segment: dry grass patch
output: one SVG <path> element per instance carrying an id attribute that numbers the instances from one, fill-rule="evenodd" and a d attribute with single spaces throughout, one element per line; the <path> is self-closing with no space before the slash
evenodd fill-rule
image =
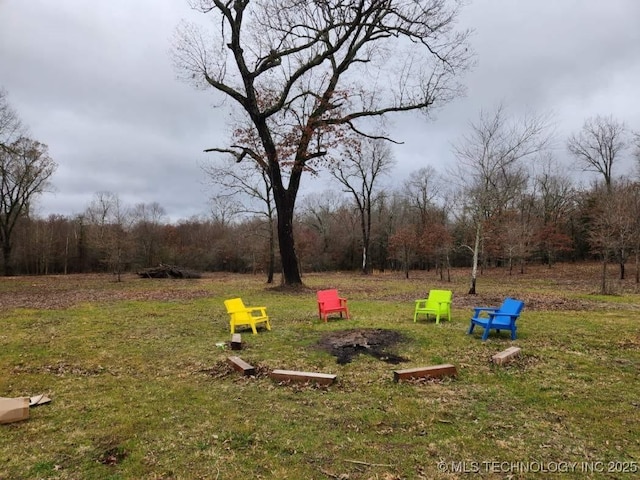
<path id="1" fill-rule="evenodd" d="M 142 279 L 129 275 L 119 284 L 108 276 L 0 279 L 0 322 L 0 395 L 10 397 L 46 393 L 54 401 L 34 409 L 28 421 L 0 426 L 0 478 L 103 479 L 271 478 L 286 479 L 410 479 L 467 477 L 450 469 L 461 461 L 541 462 L 640 461 L 640 385 L 640 337 L 637 326 L 638 297 L 627 284 L 615 298 L 593 295 L 598 269 L 560 270 L 556 279 L 545 266 L 518 276 L 504 271 L 487 271 L 478 283 L 480 296 L 466 296 L 468 272 L 453 272 L 452 283 L 442 282 L 431 272 L 414 272 L 408 281 L 399 274 L 313 274 L 305 277 L 306 288 L 291 291 L 266 286 L 261 276 L 206 275 L 196 280 Z M 363 331 L 387 331 L 403 339 L 384 351 L 405 359 L 401 368 L 453 363 L 459 372 L 456 378 L 393 383 L 394 365 L 370 355 L 359 355 L 340 365 L 331 351 L 317 347 L 325 339 L 339 339 Z M 507 294 L 526 300 L 517 341 L 492 334 L 487 342 L 466 334 L 471 306 L 500 303 Z M 240 295 L 246 303 L 266 305 L 272 320 L 273 331 L 242 331 L 243 350 L 230 352 L 228 321 L 222 300 Z M 413 300 L 423 297 L 431 287 L 454 290 L 452 321 L 413 323 Z M 319 321 L 315 301 L 316 288 L 338 288 L 348 299 L 352 320 Z M 275 368 L 336 374 L 338 382 L 329 386 L 275 383 L 267 374 Z M 521 355 L 504 366 L 493 365 L 490 357 L 511 345 L 522 347 Z M 255 376 L 245 377 L 228 366 L 229 355 L 238 355 L 257 369 Z M 505 478 L 509 473 L 484 472 L 484 478 Z M 590 474 L 558 474 L 557 478 L 587 478 Z M 514 478 L 540 478 L 535 474 L 517 473 Z M 591 282 L 584 276 L 596 272 Z M 438 469 L 442 461 L 450 470 Z"/>

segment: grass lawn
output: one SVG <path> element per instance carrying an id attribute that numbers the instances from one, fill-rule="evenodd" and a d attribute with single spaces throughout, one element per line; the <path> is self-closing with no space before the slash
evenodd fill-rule
<path id="1" fill-rule="evenodd" d="M 0 397 L 48 395 L 52 403 L 31 408 L 29 420 L 0 426 L 0 479 L 316 479 L 369 480 L 471 478 L 476 472 L 486 478 L 634 478 L 640 471 L 640 296 L 632 279 L 617 284 L 618 296 L 597 296 L 599 266 L 582 266 L 532 267 L 523 275 L 500 270 L 485 272 L 478 280 L 478 296 L 467 296 L 469 270 L 453 270 L 451 282 L 441 281 L 435 272 L 412 272 L 408 281 L 398 272 L 363 276 L 352 272 L 304 275 L 306 288 L 288 292 L 265 284 L 263 276 L 212 274 L 193 280 L 142 279 L 132 275 L 117 283 L 110 275 L 0 278 Z M 317 344 L 327 334 L 353 329 L 393 329 L 403 337 L 390 351 L 407 361 L 396 366 L 364 354 L 343 365 Z M 482 329 L 466 335 L 472 306 L 499 304 L 506 295 L 526 301 L 515 342 L 504 332 L 481 342 Z M 240 295 L 247 305 L 266 305 L 273 327 L 270 332 L 241 330 L 243 349 L 237 352 L 215 344 L 231 340 L 223 300 Z M 414 299 L 423 298 L 431 287 L 454 291 L 452 321 L 413 321 Z M 336 287 L 347 300 L 353 319 L 318 321 L 315 290 Z M 393 382 L 394 369 L 453 363 L 459 374 L 454 378 Z M 336 374 L 334 385 L 278 384 L 267 375 L 273 368 Z M 491 364 L 491 356 L 511 346 L 521 347 L 521 356 L 502 367 Z M 245 378 L 226 361 L 234 354 L 257 368 L 257 375 Z"/>

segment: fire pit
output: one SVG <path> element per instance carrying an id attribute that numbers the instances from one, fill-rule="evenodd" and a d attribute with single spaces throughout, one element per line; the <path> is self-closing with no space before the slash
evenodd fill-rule
<path id="1" fill-rule="evenodd" d="M 354 357 L 362 353 L 370 355 L 383 361 L 392 364 L 396 364 L 407 361 L 407 359 L 392 353 L 387 350 L 405 338 L 397 331 L 381 329 L 352 329 L 347 330 L 332 332 L 325 335 L 317 342 L 319 347 L 336 357 L 338 364 L 345 364 L 351 362 Z"/>

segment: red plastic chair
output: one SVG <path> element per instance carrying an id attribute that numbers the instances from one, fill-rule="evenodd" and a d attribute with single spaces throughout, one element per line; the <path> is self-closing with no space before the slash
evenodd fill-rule
<path id="1" fill-rule="evenodd" d="M 328 315 L 332 313 L 339 313 L 341 319 L 343 311 L 345 314 L 347 319 L 350 319 L 347 304 L 347 299 L 339 296 L 337 289 L 330 289 L 326 290 L 321 290 L 317 292 L 317 296 L 319 316 L 322 319 L 326 322 L 328 321 Z"/>

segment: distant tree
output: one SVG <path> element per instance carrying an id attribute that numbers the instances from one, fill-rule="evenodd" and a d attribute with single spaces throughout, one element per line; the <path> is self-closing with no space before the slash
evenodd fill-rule
<path id="1" fill-rule="evenodd" d="M 589 233 L 589 241 L 593 251 L 600 255 L 602 262 L 601 293 L 605 294 L 612 293 L 607 284 L 607 266 L 611 259 L 616 259 L 620 266 L 620 280 L 625 279 L 625 263 L 630 253 L 638 244 L 639 231 L 638 212 L 637 208 L 640 204 L 640 189 L 638 183 L 626 181 L 620 181 L 611 185 L 609 191 L 605 186 L 593 191 L 593 206 L 591 210 L 591 227 Z"/>
<path id="2" fill-rule="evenodd" d="M 559 226 L 554 224 L 547 224 L 541 226 L 536 232 L 535 239 L 544 257 L 549 268 L 553 265 L 559 255 L 563 253 L 572 251 L 573 247 L 571 237 L 567 234 L 560 230 Z"/>
<path id="3" fill-rule="evenodd" d="M 576 191 L 574 184 L 571 178 L 557 162 L 552 156 L 545 156 L 540 163 L 541 167 L 534 176 L 533 183 L 533 192 L 536 199 L 537 206 L 536 207 L 537 213 L 542 219 L 544 224 L 555 223 L 561 222 L 564 217 L 574 208 Z"/>
<path id="4" fill-rule="evenodd" d="M 411 173 L 408 180 L 404 181 L 404 193 L 410 204 L 418 213 L 421 226 L 423 229 L 429 222 L 433 211 L 436 207 L 437 200 L 442 193 L 443 179 L 432 166 L 428 166 L 419 169 Z"/>
<path id="5" fill-rule="evenodd" d="M 240 215 L 259 216 L 265 220 L 265 227 L 261 228 L 259 234 L 268 239 L 267 284 L 273 283 L 275 270 L 275 255 L 276 247 L 275 228 L 276 216 L 271 181 L 265 169 L 256 168 L 256 164 L 227 161 L 222 164 L 203 164 L 202 169 L 207 176 L 211 184 L 216 186 L 217 193 L 212 201 L 218 205 L 233 206 L 233 213 Z M 227 208 L 225 212 L 230 213 L 231 209 Z"/>
<path id="6" fill-rule="evenodd" d="M 332 165 L 330 169 L 331 175 L 344 187 L 346 192 L 352 197 L 359 216 L 362 247 L 362 255 L 361 270 L 363 274 L 368 274 L 370 270 L 370 246 L 373 208 L 375 203 L 379 200 L 381 194 L 378 190 L 382 176 L 389 173 L 395 162 L 389 145 L 381 139 L 366 139 L 356 143 L 355 147 L 345 150 L 343 160 Z"/>
<path id="7" fill-rule="evenodd" d="M 614 182 L 612 192 L 609 194 L 613 197 L 609 204 L 611 220 L 615 237 L 614 248 L 614 253 L 619 265 L 619 276 L 620 280 L 624 280 L 626 276 L 626 263 L 637 244 L 640 233 L 638 229 L 639 213 L 638 207 L 640 203 L 638 199 L 640 192 L 638 183 L 625 179 L 618 182 Z"/>
<path id="8" fill-rule="evenodd" d="M 128 261 L 131 248 L 130 243 L 131 211 L 121 201 L 118 195 L 112 192 L 103 191 L 96 193 L 93 200 L 87 210 L 87 215 L 92 223 L 95 243 L 99 246 L 101 254 L 100 261 L 104 267 L 115 275 L 118 282 L 121 281 L 121 276 L 124 271 L 126 262 Z"/>
<path id="9" fill-rule="evenodd" d="M 390 191 L 386 191 L 385 195 L 381 196 L 376 206 L 376 215 L 374 253 L 376 260 L 376 266 L 383 273 L 387 267 L 397 268 L 393 265 L 389 265 L 389 262 L 394 260 L 394 252 L 391 251 L 391 239 L 395 232 L 404 226 L 413 225 L 412 217 L 413 213 L 405 196 L 402 190 L 396 188 Z"/>
<path id="10" fill-rule="evenodd" d="M 517 208 L 511 208 L 500 213 L 492 227 L 493 229 L 491 238 L 491 242 L 495 247 L 499 255 L 503 257 L 509 270 L 509 275 L 512 275 L 514 267 L 517 263 L 520 267 L 520 274 L 525 272 L 524 266 L 531 254 L 531 250 L 533 243 L 533 238 L 535 230 L 532 224 L 534 221 L 529 210 L 526 205 L 521 205 Z"/>
<path id="11" fill-rule="evenodd" d="M 89 243 L 88 226 L 88 219 L 86 213 L 80 213 L 73 218 L 73 236 L 75 252 L 75 256 L 72 260 L 75 272 L 83 273 L 89 270 L 91 262 L 90 257 L 90 252 L 91 248 Z"/>
<path id="12" fill-rule="evenodd" d="M 453 247 L 453 240 L 446 223 L 445 215 L 441 211 L 441 215 L 437 217 L 432 217 L 432 222 L 427 224 L 420 230 L 418 235 L 419 243 L 419 252 L 423 255 L 425 255 L 434 260 L 435 267 L 440 276 L 440 280 L 444 280 L 444 271 L 447 270 L 447 281 L 450 281 L 450 253 Z"/>
<path id="13" fill-rule="evenodd" d="M 40 275 L 67 273 L 69 252 L 69 239 L 71 224 L 68 219 L 60 215 L 51 214 L 46 219 L 36 218 L 31 218 L 25 223 L 27 234 L 26 238 L 20 239 L 17 243 L 16 253 L 21 250 L 26 250 L 27 257 L 22 272 Z"/>
<path id="14" fill-rule="evenodd" d="M 536 214 L 540 220 L 536 234 L 538 245 L 547 262 L 550 268 L 560 252 L 565 252 L 571 250 L 571 238 L 564 232 L 562 227 L 568 220 L 570 213 L 576 208 L 576 190 L 569 176 L 562 172 L 556 161 L 548 156 L 542 163 L 542 167 L 539 173 L 535 175 L 533 187 L 536 205 Z"/>
<path id="15" fill-rule="evenodd" d="M 585 171 L 595 172 L 602 175 L 607 189 L 611 189 L 614 165 L 619 161 L 622 154 L 628 146 L 626 125 L 622 122 L 618 122 L 611 117 L 597 116 L 586 120 L 580 132 L 569 137 L 567 144 L 569 152 L 575 156 L 578 165 Z"/>
<path id="16" fill-rule="evenodd" d="M 420 239 L 413 226 L 406 225 L 398 228 L 389 240 L 389 250 L 396 259 L 401 263 L 405 278 L 409 279 L 409 273 L 411 266 L 411 264 L 420 248 Z"/>
<path id="17" fill-rule="evenodd" d="M 307 257 L 312 258 L 312 270 L 320 270 L 335 269 L 336 250 L 341 250 L 344 226 L 338 221 L 338 215 L 345 202 L 343 194 L 335 190 L 324 190 L 326 191 L 309 193 L 302 198 L 300 209 L 300 218 L 302 225 L 315 233 L 314 250 L 307 252 Z M 311 233 L 306 235 L 308 245 L 310 246 Z"/>
<path id="18" fill-rule="evenodd" d="M 461 93 L 455 78 L 468 67 L 471 55 L 467 43 L 468 33 L 454 30 L 460 3 L 441 0 L 359 0 L 346 2 L 341 0 L 302 2 L 295 0 L 243 0 L 234 2 L 223 0 L 194 0 L 193 4 L 199 10 L 214 17 L 215 37 L 212 43 L 194 27 L 186 26 L 179 32 L 174 52 L 177 66 L 187 79 L 201 86 L 209 86 L 235 102 L 243 112 L 260 141 L 260 152 L 238 140 L 230 149 L 237 153 L 239 161 L 255 161 L 269 177 L 277 213 L 277 228 L 284 283 L 291 286 L 302 283 L 294 240 L 294 210 L 303 174 L 328 156 L 337 136 L 346 130 L 365 135 L 366 120 L 409 111 L 429 112 Z M 290 148 L 283 150 L 278 148 L 284 136 L 288 137 Z"/>
<path id="19" fill-rule="evenodd" d="M 162 226 L 166 219 L 166 211 L 158 202 L 153 202 L 148 204 L 140 203 L 134 206 L 131 212 L 132 230 L 131 228 L 132 240 L 137 246 L 139 265 L 145 268 L 154 266 L 163 261 L 160 253 L 162 248 Z"/>
<path id="20" fill-rule="evenodd" d="M 602 264 L 600 283 L 600 293 L 605 294 L 611 293 L 608 288 L 607 279 L 607 266 L 609 262 L 611 254 L 615 247 L 615 235 L 613 231 L 613 224 L 611 215 L 609 214 L 611 207 L 612 196 L 603 192 L 596 192 L 595 200 L 590 211 L 591 217 L 591 226 L 588 239 L 592 250 L 600 256 Z"/>
<path id="21" fill-rule="evenodd" d="M 435 260 L 435 264 L 442 277 L 445 267 L 449 272 L 449 252 L 452 247 L 451 238 L 446 226 L 448 218 L 446 205 L 448 201 L 447 197 L 450 192 L 447 191 L 445 179 L 432 166 L 428 166 L 411 173 L 409 179 L 404 182 L 403 193 L 416 217 L 414 221 L 418 233 L 421 239 L 421 247 L 419 251 L 422 255 L 422 260 L 427 262 L 427 268 L 429 268 L 429 259 L 424 256 L 429 256 Z"/>
<path id="22" fill-rule="evenodd" d="M 31 203 L 40 193 L 44 192 L 48 185 L 48 181 L 55 171 L 57 167 L 56 163 L 48 156 L 48 146 L 26 137 L 21 137 L 13 142 L 0 148 L 0 240 L 3 252 L 3 267 L 5 275 L 12 275 L 11 255 L 13 247 L 12 236 L 17 223 L 23 216 L 28 216 Z"/>
<path id="23" fill-rule="evenodd" d="M 633 238 L 633 248 L 635 255 L 635 280 L 636 284 L 640 284 L 640 215 L 637 214 L 640 212 L 640 182 L 634 182 L 629 185 L 629 189 L 627 201 L 629 211 L 632 212 L 634 221 L 633 228 L 634 233 Z"/>
<path id="24" fill-rule="evenodd" d="M 466 246 L 472 253 L 472 270 L 469 294 L 475 294 L 479 259 L 483 237 L 483 230 L 486 224 L 502 211 L 512 205 L 526 187 L 528 179 L 528 174 L 522 161 L 533 157 L 543 151 L 550 142 L 549 125 L 548 118 L 543 115 L 527 115 L 515 121 L 508 118 L 502 106 L 498 106 L 492 114 L 481 112 L 479 121 L 471 124 L 471 131 L 460 139 L 454 146 L 454 152 L 458 161 L 455 177 L 461 183 L 463 208 L 475 231 L 471 245 Z"/>
<path id="25" fill-rule="evenodd" d="M 224 227 L 207 219 L 197 216 L 180 220 L 176 225 L 168 225 L 164 227 L 163 235 L 168 261 L 172 264 L 199 270 L 238 271 L 244 271 L 244 267 L 239 259 L 239 254 L 245 246 L 240 244 L 232 229 Z"/>
<path id="26" fill-rule="evenodd" d="M 215 224 L 222 228 L 230 227 L 243 209 L 242 204 L 234 198 L 222 193 L 220 193 L 213 196 L 209 199 L 209 214 L 214 224 Z"/>

